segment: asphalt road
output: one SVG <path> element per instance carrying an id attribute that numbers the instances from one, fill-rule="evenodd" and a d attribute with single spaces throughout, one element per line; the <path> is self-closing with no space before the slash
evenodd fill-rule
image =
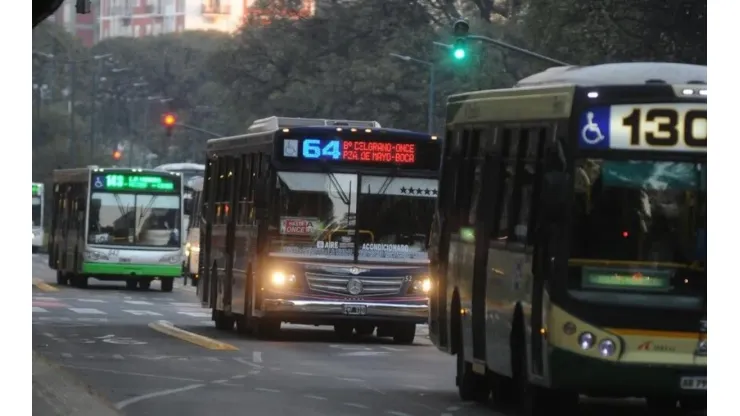
<path id="1" fill-rule="evenodd" d="M 149 291 L 127 291 L 122 283 L 101 283 L 91 279 L 88 290 L 54 285 L 54 274 L 46 265 L 44 256 L 34 255 L 33 342 L 35 351 L 66 370 L 125 415 L 194 415 L 225 414 L 325 416 L 357 415 L 424 416 L 502 416 L 487 406 L 460 402 L 454 383 L 454 358 L 437 351 L 425 337 L 425 328 L 420 327 L 415 345 L 400 346 L 375 338 L 358 339 L 353 342 L 339 342 L 330 329 L 285 325 L 281 337 L 274 341 L 263 341 L 215 330 L 210 320 L 210 312 L 200 308 L 193 288 L 178 283 L 172 293 L 163 293 L 156 282 Z M 180 328 L 231 344 L 236 350 L 212 350 L 154 330 L 148 324 L 162 320 L 171 322 Z M 603 416 L 630 413 L 634 416 L 648 413 L 637 400 L 603 404 L 591 402 L 582 407 L 582 413 Z M 48 416 L 55 413 L 40 404 L 33 415 Z"/>

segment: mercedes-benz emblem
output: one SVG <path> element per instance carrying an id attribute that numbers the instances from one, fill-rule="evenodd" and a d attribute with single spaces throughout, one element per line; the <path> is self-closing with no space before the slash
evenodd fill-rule
<path id="1" fill-rule="evenodd" d="M 348 270 L 352 275 L 357 275 L 361 273 L 363 271 L 356 267 L 353 267 Z"/>
<path id="2" fill-rule="evenodd" d="M 363 284 L 362 283 L 359 279 L 353 278 L 348 281 L 347 288 L 348 292 L 352 295 L 358 295 L 362 292 L 363 288 Z"/>

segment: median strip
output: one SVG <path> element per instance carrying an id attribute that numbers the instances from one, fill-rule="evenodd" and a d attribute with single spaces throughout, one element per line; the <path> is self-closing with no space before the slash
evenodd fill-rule
<path id="1" fill-rule="evenodd" d="M 59 289 L 51 285 L 44 282 L 40 279 L 34 279 L 32 283 L 35 286 L 40 290 L 46 292 L 54 292 L 59 291 Z"/>
<path id="2" fill-rule="evenodd" d="M 161 320 L 150 323 L 149 327 L 159 332 L 208 349 L 213 350 L 222 350 L 231 351 L 238 350 L 238 348 L 232 345 L 175 327 L 172 323 L 168 321 Z"/>

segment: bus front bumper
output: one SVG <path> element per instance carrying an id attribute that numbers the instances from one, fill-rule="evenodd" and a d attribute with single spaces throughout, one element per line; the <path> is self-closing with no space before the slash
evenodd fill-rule
<path id="1" fill-rule="evenodd" d="M 291 322 L 302 322 L 320 324 L 329 324 L 336 321 L 351 320 L 398 322 L 422 324 L 428 322 L 428 303 L 398 303 L 337 301 L 311 300 L 265 299 L 262 306 L 263 316 L 272 317 Z"/>
<path id="2" fill-rule="evenodd" d="M 576 391 L 587 396 L 600 397 L 645 397 L 652 396 L 677 398 L 682 397 L 706 397 L 706 390 L 681 389 L 681 377 L 706 377 L 707 373 L 705 366 L 659 364 L 638 364 L 613 362 L 587 357 L 568 351 L 557 348 L 551 348 L 549 356 L 550 363 L 551 385 L 556 388 L 571 391 Z"/>

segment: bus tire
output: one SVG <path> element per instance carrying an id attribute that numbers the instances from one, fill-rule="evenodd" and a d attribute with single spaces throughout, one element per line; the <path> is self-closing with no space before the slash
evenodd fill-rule
<path id="1" fill-rule="evenodd" d="M 253 329 L 250 325 L 249 319 L 245 316 L 237 316 L 235 320 L 237 333 L 244 335 L 251 335 Z"/>
<path id="2" fill-rule="evenodd" d="M 363 322 L 362 322 L 355 325 L 354 329 L 357 335 L 365 337 L 372 336 L 375 330 L 375 325 L 369 323 Z"/>
<path id="3" fill-rule="evenodd" d="M 338 338 L 342 340 L 348 340 L 352 338 L 354 327 L 352 324 L 346 323 L 339 323 L 334 325 L 334 331 Z"/>
<path id="4" fill-rule="evenodd" d="M 67 285 L 69 281 L 69 280 L 63 271 L 57 269 L 56 274 L 56 283 L 59 285 Z"/>
<path id="5" fill-rule="evenodd" d="M 412 344 L 415 338 L 416 328 L 416 324 L 409 324 L 404 323 L 400 324 L 397 324 L 396 328 L 395 328 L 393 337 L 394 343 L 408 345 Z"/>
<path id="6" fill-rule="evenodd" d="M 481 403 L 487 402 L 490 396 L 490 388 L 486 379 L 484 376 L 474 373 L 472 369 L 472 364 L 465 361 L 463 354 L 464 349 L 461 349 L 456 355 L 457 366 L 456 367 L 456 376 L 459 398 L 464 401 L 473 401 Z"/>
<path id="7" fill-rule="evenodd" d="M 161 291 L 164 292 L 172 292 L 174 283 L 174 279 L 172 278 L 161 278 Z"/>
<path id="8" fill-rule="evenodd" d="M 217 310 L 214 314 L 214 320 L 216 329 L 220 330 L 229 331 L 233 330 L 235 321 L 234 317 L 227 315 L 222 311 Z"/>
<path id="9" fill-rule="evenodd" d="M 75 287 L 83 289 L 88 287 L 88 278 L 84 276 L 74 275 L 72 279 L 73 279 L 73 283 Z"/>
<path id="10" fill-rule="evenodd" d="M 280 333 L 281 327 L 281 321 L 279 320 L 263 318 L 259 318 L 256 322 L 255 331 L 258 338 L 266 340 L 275 338 Z"/>

